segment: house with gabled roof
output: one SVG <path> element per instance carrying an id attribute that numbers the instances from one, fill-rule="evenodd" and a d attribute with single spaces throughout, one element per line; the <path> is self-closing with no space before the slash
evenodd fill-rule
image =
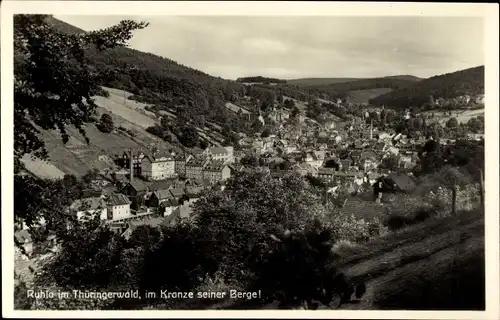
<path id="1" fill-rule="evenodd" d="M 299 163 L 292 166 L 292 170 L 296 171 L 298 173 L 303 176 L 305 176 L 310 175 L 314 177 L 318 176 L 318 168 L 316 168 L 309 164 L 305 163 Z"/>
<path id="2" fill-rule="evenodd" d="M 75 213 L 78 220 L 83 221 L 91 219 L 95 216 L 99 216 L 101 220 L 108 220 L 108 211 L 106 202 L 102 196 L 98 196 L 96 197 L 89 197 L 75 200 L 70 206 L 69 208 L 71 212 Z"/>
<path id="3" fill-rule="evenodd" d="M 233 147 L 221 147 L 215 146 L 217 147 L 210 147 L 204 150 L 203 154 L 208 157 L 212 160 L 218 160 L 231 163 L 234 162 Z"/>
<path id="4" fill-rule="evenodd" d="M 197 199 L 198 199 L 205 190 L 205 188 L 204 187 L 196 186 L 192 186 L 190 187 L 186 187 L 185 189 L 185 193 L 190 200 Z"/>
<path id="5" fill-rule="evenodd" d="M 149 183 L 136 179 L 128 182 L 123 185 L 124 186 L 120 189 L 120 193 L 124 194 L 130 197 L 130 198 L 134 198 L 138 196 L 144 196 L 149 190 Z"/>
<path id="6" fill-rule="evenodd" d="M 318 170 L 317 174 L 318 178 L 324 181 L 324 182 L 328 182 L 330 183 L 334 181 L 335 173 L 336 172 L 335 168 L 331 168 L 320 167 Z"/>
<path id="7" fill-rule="evenodd" d="M 340 166 L 340 168 L 347 170 L 348 169 L 353 165 L 353 162 L 351 158 L 344 158 L 346 159 L 341 159 L 339 160 Z"/>
<path id="8" fill-rule="evenodd" d="M 209 162 L 210 161 L 208 157 L 195 157 L 191 159 L 186 163 L 186 178 L 189 179 L 203 179 L 203 169 Z"/>
<path id="9" fill-rule="evenodd" d="M 379 198 L 382 193 L 407 193 L 413 191 L 416 187 L 416 182 L 414 178 L 406 174 L 402 173 L 394 173 L 396 172 L 388 174 L 387 176 L 381 176 L 373 186 L 374 194 L 376 198 Z"/>
<path id="10" fill-rule="evenodd" d="M 176 210 L 180 205 L 180 201 L 177 199 L 173 198 L 169 198 L 164 201 L 161 202 L 158 207 L 158 213 L 163 216 L 165 217 L 171 215 L 175 209 Z"/>
<path id="11" fill-rule="evenodd" d="M 106 200 L 108 217 L 109 220 L 117 220 L 127 218 L 131 216 L 131 212 L 130 207 L 131 202 L 128 197 L 123 194 L 118 193 L 109 194 L 105 199 Z"/>
<path id="12" fill-rule="evenodd" d="M 211 184 L 215 184 L 215 183 L 229 179 L 231 175 L 231 170 L 229 166 L 225 163 L 220 160 L 218 161 L 212 161 L 207 164 L 203 169 L 203 178 L 209 180 Z"/>
<path id="13" fill-rule="evenodd" d="M 150 207 L 156 208 L 158 207 L 164 202 L 174 198 L 170 192 L 169 190 L 158 190 L 153 192 L 152 192 L 147 204 L 149 208 Z"/>
<path id="14" fill-rule="evenodd" d="M 175 176 L 175 159 L 173 155 L 165 153 L 155 153 L 145 154 L 141 161 L 141 173 L 144 178 L 154 180 L 161 180 L 170 178 Z"/>
<path id="15" fill-rule="evenodd" d="M 134 174 L 138 175 L 141 174 L 141 164 L 142 160 L 145 155 L 143 152 L 141 152 L 138 154 L 133 155 L 132 159 Z M 131 161 L 129 152 L 124 151 L 122 155 L 115 159 L 115 160 L 121 167 L 126 168 L 130 168 L 130 161 Z"/>
<path id="16" fill-rule="evenodd" d="M 186 167 L 185 169 L 186 163 L 193 157 L 192 155 L 180 154 L 182 153 L 178 154 L 174 157 L 174 171 L 177 176 L 181 177 L 185 177 L 186 173 Z"/>
<path id="17" fill-rule="evenodd" d="M 172 196 L 173 198 L 177 199 L 181 199 L 185 196 L 185 192 L 184 188 L 173 188 L 175 189 L 170 189 L 168 190 Z"/>

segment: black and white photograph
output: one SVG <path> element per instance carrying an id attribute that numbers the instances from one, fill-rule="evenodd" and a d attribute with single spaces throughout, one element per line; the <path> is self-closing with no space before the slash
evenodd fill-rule
<path id="1" fill-rule="evenodd" d="M 448 311 L 476 312 L 469 318 L 498 319 L 498 307 L 498 118 L 498 13 L 498 4 L 443 4 L 434 12 L 429 2 L 408 15 L 409 4 L 315 3 L 301 15 L 297 8 L 311 6 L 303 2 L 217 4 L 190 2 L 180 10 L 169 10 L 169 2 L 108 2 L 106 11 L 103 3 L 79 1 L 73 9 L 63 1 L 22 3 L 2 13 L 2 95 L 2 137 L 5 166 L 2 160 L 2 223 L 9 234 L 2 241 L 3 266 L 9 265 L 9 289 L 2 292 L 12 311 L 209 311 L 302 310 L 337 318 L 344 311 L 400 311 L 396 319 L 411 311 Z M 369 5 L 382 11 L 362 14 Z M 245 7 L 260 8 L 245 14 Z"/>

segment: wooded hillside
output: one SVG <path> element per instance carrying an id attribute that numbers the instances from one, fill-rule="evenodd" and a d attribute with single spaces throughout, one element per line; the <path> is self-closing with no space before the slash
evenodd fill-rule
<path id="1" fill-rule="evenodd" d="M 440 98 L 449 99 L 465 95 L 474 96 L 484 94 L 484 66 L 479 66 L 451 73 L 435 76 L 425 80 L 418 82 L 413 86 L 405 87 L 377 97 L 370 100 L 370 103 L 376 105 L 383 105 L 396 108 L 407 108 L 410 106 L 420 107 L 429 102 L 431 95 L 434 100 Z"/>

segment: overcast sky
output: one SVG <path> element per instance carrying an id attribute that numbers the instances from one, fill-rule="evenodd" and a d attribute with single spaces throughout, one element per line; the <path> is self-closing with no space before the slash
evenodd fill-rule
<path id="1" fill-rule="evenodd" d="M 86 30 L 92 30 L 110 26 L 123 19 L 133 19 L 150 22 L 150 27 L 136 32 L 129 44 L 132 48 L 166 57 L 212 75 L 230 79 L 258 75 L 288 79 L 307 77 L 371 77 L 406 74 L 424 77 L 455 71 L 484 64 L 483 23 L 482 18 L 462 17 L 307 17 L 206 16 L 200 17 L 188 16 L 136 16 L 132 17 L 110 16 L 54 16 L 59 19 Z"/>

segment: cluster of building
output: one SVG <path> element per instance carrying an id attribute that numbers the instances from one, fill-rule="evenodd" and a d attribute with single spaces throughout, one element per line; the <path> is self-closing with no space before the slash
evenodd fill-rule
<path id="1" fill-rule="evenodd" d="M 159 150 L 148 151 L 126 150 L 113 160 L 123 169 L 117 171 L 104 173 L 101 179 L 94 181 L 96 189 L 94 193 L 76 201 L 67 209 L 81 219 L 85 219 L 88 215 L 99 216 L 101 221 L 110 225 L 113 229 L 127 238 L 139 224 L 160 225 L 172 225 L 184 219 L 192 218 L 194 204 L 208 190 L 215 188 L 224 188 L 224 184 L 234 173 L 245 170 L 246 165 L 241 160 L 250 156 L 259 159 L 255 165 L 275 179 L 293 171 L 303 176 L 312 176 L 323 182 L 333 194 L 342 187 L 354 195 L 370 190 L 375 199 L 371 199 L 369 206 L 381 199 L 379 195 L 388 190 L 410 191 L 415 184 L 410 172 L 417 162 L 418 156 L 417 148 L 426 141 L 410 139 L 390 130 L 380 130 L 362 121 L 347 121 L 331 115 L 324 115 L 322 123 L 307 118 L 301 110 L 293 122 L 287 109 L 274 109 L 266 116 L 276 124 L 276 134 L 265 137 L 243 135 L 236 148 L 232 147 L 212 147 L 194 152 L 178 154 Z M 360 199 L 350 198 L 344 204 L 344 208 L 360 208 L 353 203 Z M 382 166 L 386 158 L 392 158 L 392 167 Z M 379 207 L 372 207 L 371 212 L 377 211 Z"/>
<path id="2" fill-rule="evenodd" d="M 155 181 L 176 178 L 201 179 L 206 179 L 215 184 L 220 181 L 226 180 L 230 175 L 229 165 L 234 163 L 234 151 L 233 147 L 209 147 L 201 153 L 193 155 L 169 153 L 165 152 L 141 152 L 132 155 L 132 153 L 127 151 L 115 159 L 116 163 L 120 165 L 124 170 L 114 173 L 122 176 L 140 176 L 142 179 Z"/>
<path id="3" fill-rule="evenodd" d="M 130 234 L 130 230 L 142 223 L 172 225 L 183 219 L 189 219 L 193 211 L 193 205 L 205 191 L 214 188 L 223 188 L 224 181 L 230 177 L 234 169 L 234 152 L 232 147 L 210 147 L 201 152 L 194 154 L 177 154 L 170 152 L 159 151 L 145 152 L 135 152 L 126 151 L 115 158 L 115 162 L 123 168 L 119 171 L 109 172 L 101 179 L 93 181 L 96 188 L 94 194 L 75 201 L 68 209 L 81 220 L 91 217 L 99 216 L 101 221 L 110 225 L 112 229 L 126 236 Z M 119 187 L 113 184 L 106 188 L 104 181 L 106 177 L 110 180 L 119 181 Z"/>

